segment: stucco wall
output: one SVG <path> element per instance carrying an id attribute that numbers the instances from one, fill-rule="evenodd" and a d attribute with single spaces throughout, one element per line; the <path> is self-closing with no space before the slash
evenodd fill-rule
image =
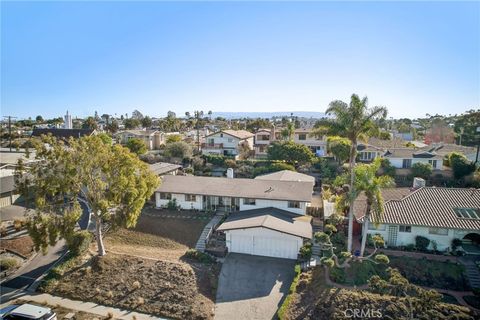
<path id="1" fill-rule="evenodd" d="M 305 215 L 306 211 L 306 206 L 307 206 L 305 202 L 300 202 L 300 208 L 289 208 L 288 205 L 288 201 L 273 200 L 263 199 L 256 199 L 256 201 L 255 205 L 246 205 L 243 203 L 243 199 L 244 198 L 240 199 L 240 211 L 247 210 L 256 209 L 260 208 L 273 207 L 281 209 L 292 212 L 298 214 Z"/>
<path id="2" fill-rule="evenodd" d="M 196 197 L 196 201 L 185 201 L 185 195 L 183 194 L 172 194 L 172 200 L 176 198 L 177 205 L 179 205 L 182 209 L 191 210 L 191 209 L 202 210 L 203 206 L 203 197 L 198 195 Z M 160 193 L 156 191 L 155 195 L 156 203 L 156 207 L 159 208 L 166 207 L 168 204 L 169 200 L 164 199 L 160 199 Z"/>

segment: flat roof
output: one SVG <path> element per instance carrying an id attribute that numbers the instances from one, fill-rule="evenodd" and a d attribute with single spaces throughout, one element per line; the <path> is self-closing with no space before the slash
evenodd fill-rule
<path id="1" fill-rule="evenodd" d="M 190 176 L 179 176 L 167 175 L 162 177 L 161 185 L 157 188 L 157 192 L 219 196 L 262 199 L 310 202 L 312 198 L 312 194 L 313 190 L 311 182 L 288 181 L 254 179 L 216 177 Z"/>
<path id="2" fill-rule="evenodd" d="M 225 231 L 239 229 L 244 229 L 261 227 L 300 237 L 311 239 L 312 235 L 311 217 L 302 215 L 298 215 L 287 211 L 272 207 L 264 208 L 234 212 L 216 229 L 220 231 Z"/>

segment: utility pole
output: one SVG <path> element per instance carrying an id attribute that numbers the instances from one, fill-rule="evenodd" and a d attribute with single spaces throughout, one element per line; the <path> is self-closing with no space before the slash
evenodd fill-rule
<path id="1" fill-rule="evenodd" d="M 12 151 L 12 142 L 11 125 L 11 120 L 12 118 L 16 118 L 18 117 L 8 116 L 4 116 L 4 118 L 8 118 L 8 122 L 9 138 L 9 147 L 11 153 Z"/>

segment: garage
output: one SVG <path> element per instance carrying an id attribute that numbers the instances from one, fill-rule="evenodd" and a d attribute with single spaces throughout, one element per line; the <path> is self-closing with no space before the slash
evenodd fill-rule
<path id="1" fill-rule="evenodd" d="M 217 228 L 218 231 L 223 231 L 226 236 L 226 245 L 229 252 L 290 259 L 296 259 L 299 251 L 302 246 L 305 239 L 311 239 L 312 235 L 311 218 L 307 216 L 297 215 L 287 211 L 275 208 L 262 208 L 233 213 L 228 217 L 224 223 Z"/>

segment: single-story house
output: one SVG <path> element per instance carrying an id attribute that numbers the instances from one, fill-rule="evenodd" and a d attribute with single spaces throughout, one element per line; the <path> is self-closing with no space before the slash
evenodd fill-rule
<path id="1" fill-rule="evenodd" d="M 443 160 L 444 156 L 432 150 L 420 149 L 415 150 L 411 148 L 398 148 L 394 149 L 390 149 L 384 154 L 384 158 L 389 159 L 390 164 L 396 168 L 400 168 L 407 169 L 412 167 L 416 163 L 421 163 L 430 164 L 434 170 L 441 170 L 443 167 Z"/>
<path id="2" fill-rule="evenodd" d="M 177 164 L 170 163 L 164 162 L 159 162 L 157 163 L 151 164 L 149 165 L 149 169 L 155 174 L 159 176 L 168 175 L 175 175 L 179 172 L 177 171 L 182 168 L 182 166 Z"/>
<path id="3" fill-rule="evenodd" d="M 179 176 L 167 175 L 162 177 L 161 184 L 155 193 L 157 208 L 167 207 L 171 201 L 175 201 L 177 206 L 183 209 L 239 211 L 259 208 L 274 207 L 289 211 L 301 215 L 305 215 L 306 209 L 311 204 L 313 188 L 311 182 L 271 180 L 191 176 Z"/>
<path id="4" fill-rule="evenodd" d="M 283 170 L 275 172 L 266 174 L 255 177 L 255 179 L 262 180 L 269 180 L 286 181 L 290 181 L 309 182 L 312 184 L 312 188 L 315 184 L 315 177 L 309 175 L 296 172 L 288 170 Z"/>
<path id="5" fill-rule="evenodd" d="M 300 248 L 304 245 L 304 240 L 310 240 L 312 237 L 311 217 L 297 214 L 284 210 L 271 207 L 256 209 L 236 212 L 231 214 L 217 229 L 217 231 L 223 231 L 226 236 L 226 245 L 229 252 L 292 259 L 297 259 Z"/>
<path id="6" fill-rule="evenodd" d="M 386 242 L 386 246 L 391 247 L 404 246 L 415 243 L 416 236 L 423 236 L 430 240 L 430 248 L 433 248 L 432 240 L 436 243 L 438 250 L 449 250 L 453 239 L 458 239 L 470 242 L 480 243 L 480 189 L 432 187 L 421 187 L 411 191 L 405 188 L 393 189 L 384 189 L 382 193 L 385 199 L 384 212 L 381 216 L 373 219 L 377 224 L 369 223 L 368 234 L 381 234 Z M 362 224 L 365 217 L 365 197 L 361 195 L 353 206 L 356 220 Z"/>

